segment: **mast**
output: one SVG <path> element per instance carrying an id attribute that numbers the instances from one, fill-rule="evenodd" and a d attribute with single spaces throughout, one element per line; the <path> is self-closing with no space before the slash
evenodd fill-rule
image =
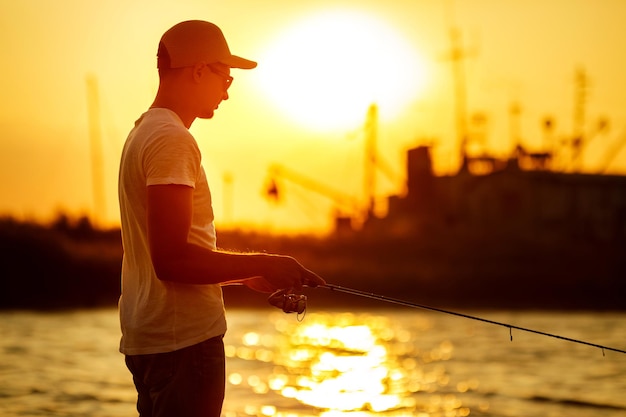
<path id="1" fill-rule="evenodd" d="M 467 154 L 468 129 L 467 128 L 467 101 L 464 69 L 463 65 L 463 61 L 466 55 L 465 51 L 461 45 L 461 34 L 459 28 L 453 27 L 450 30 L 450 36 L 451 46 L 449 58 L 452 62 L 453 76 L 454 80 L 455 94 L 456 125 L 457 135 L 457 143 L 459 155 L 459 161 L 462 170 L 465 167 Z"/>
<path id="2" fill-rule="evenodd" d="M 106 216 L 106 205 L 104 187 L 104 168 L 102 150 L 102 142 L 98 86 L 96 77 L 89 74 L 86 78 L 88 113 L 90 146 L 91 156 L 92 178 L 93 209 L 92 214 L 94 223 L 97 224 L 103 222 Z"/>
<path id="3" fill-rule="evenodd" d="M 378 108 L 376 104 L 371 104 L 368 109 L 365 126 L 365 155 L 364 178 L 364 187 L 366 203 L 366 208 L 365 219 L 368 219 L 373 214 L 375 209 L 376 189 L 376 177 L 377 155 L 377 150 L 376 146 L 378 130 Z"/>
<path id="4" fill-rule="evenodd" d="M 572 167 L 574 171 L 580 171 L 583 147 L 586 145 L 586 139 L 584 129 L 585 128 L 586 104 L 588 88 L 588 78 L 584 69 L 579 67 L 576 71 L 574 80 L 575 84 L 573 121 L 574 126 L 571 146 L 572 158 Z"/>
<path id="5" fill-rule="evenodd" d="M 449 29 L 450 48 L 445 59 L 451 61 L 454 87 L 455 111 L 455 120 L 457 140 L 457 149 L 459 161 L 459 167 L 462 171 L 467 168 L 467 148 L 469 136 L 467 122 L 467 99 L 466 80 L 463 62 L 470 54 L 463 46 L 461 32 L 455 22 L 455 9 L 453 0 L 449 0 L 444 3 L 446 23 Z"/>

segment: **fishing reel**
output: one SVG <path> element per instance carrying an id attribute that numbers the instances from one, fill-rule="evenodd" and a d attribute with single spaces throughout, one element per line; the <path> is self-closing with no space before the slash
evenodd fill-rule
<path id="1" fill-rule="evenodd" d="M 273 306 L 282 309 L 286 313 L 291 313 L 295 312 L 301 314 L 305 312 L 306 308 L 307 297 L 305 295 L 289 293 L 288 290 L 279 290 L 271 295 L 268 299 L 268 302 Z"/>

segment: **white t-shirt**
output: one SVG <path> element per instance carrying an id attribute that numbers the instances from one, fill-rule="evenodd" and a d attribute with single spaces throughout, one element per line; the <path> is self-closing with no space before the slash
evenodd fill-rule
<path id="1" fill-rule="evenodd" d="M 158 280 L 152 264 L 147 235 L 147 186 L 161 184 L 172 184 L 185 185 L 193 188 L 193 214 L 189 242 L 211 249 L 216 249 L 216 238 L 210 192 L 204 170 L 201 164 L 201 154 L 195 140 L 175 112 L 163 108 L 153 108 L 144 113 L 135 124 L 126 141 L 121 158 L 118 189 L 121 219 L 122 240 L 124 252 L 122 267 L 122 291 L 119 303 L 119 310 L 122 333 L 120 352 L 129 355 L 160 353 L 181 349 L 225 333 L 226 325 L 221 287 L 217 285 L 192 285 Z"/>

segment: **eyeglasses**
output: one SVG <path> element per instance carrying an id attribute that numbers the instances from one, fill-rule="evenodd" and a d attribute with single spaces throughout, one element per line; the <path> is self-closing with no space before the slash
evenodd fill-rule
<path id="1" fill-rule="evenodd" d="M 228 74 L 217 69 L 214 66 L 208 65 L 209 69 L 214 73 L 223 78 L 224 88 L 225 92 L 229 88 L 232 83 L 234 78 Z"/>

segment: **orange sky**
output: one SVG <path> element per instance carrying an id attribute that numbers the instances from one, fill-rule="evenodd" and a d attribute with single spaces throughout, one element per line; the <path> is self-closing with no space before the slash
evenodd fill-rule
<path id="1" fill-rule="evenodd" d="M 626 137 L 626 52 L 621 44 L 626 37 L 626 2 L 619 0 L 463 0 L 377 1 L 363 0 L 279 1 L 234 0 L 230 2 L 121 0 L 94 2 L 78 0 L 0 0 L 1 127 L 0 148 L 0 214 L 46 220 L 61 210 L 76 215 L 93 211 L 86 77 L 92 74 L 98 81 L 105 183 L 105 222 L 117 222 L 116 178 L 120 148 L 134 121 L 150 104 L 157 86 L 155 63 L 156 46 L 162 32 L 182 19 L 206 19 L 221 25 L 233 52 L 260 62 L 257 71 L 233 70 L 235 78 L 229 100 L 221 105 L 213 121 L 197 120 L 192 127 L 204 155 L 205 168 L 210 179 L 219 226 L 245 224 L 269 230 L 329 230 L 333 201 L 292 183 L 284 182 L 284 201 L 275 205 L 263 196 L 270 164 L 277 163 L 359 199 L 363 194 L 363 125 L 370 95 L 378 99 L 381 117 L 378 138 L 379 153 L 397 174 L 393 181 L 381 175 L 376 192 L 381 196 L 400 193 L 404 172 L 404 153 L 408 147 L 434 142 L 438 172 L 453 172 L 456 162 L 452 69 L 445 57 L 450 47 L 449 30 L 453 23 L 461 32 L 469 57 L 465 62 L 468 114 L 487 114 L 487 146 L 498 155 L 506 155 L 513 146 L 509 109 L 514 101 L 521 105 L 520 134 L 526 147 L 538 150 L 542 144 L 541 120 L 549 114 L 556 122 L 555 137 L 562 140 L 573 132 L 575 69 L 584 68 L 589 79 L 586 106 L 587 132 L 592 132 L 599 117 L 608 118 L 610 129 L 592 138 L 585 154 L 585 170 L 596 171 L 604 168 L 605 154 Z M 606 172 L 626 174 L 626 149 L 620 149 Z M 284 108 L 287 101 L 290 109 L 318 116 L 303 122 Z M 299 31 L 317 24 L 328 33 Z"/>

